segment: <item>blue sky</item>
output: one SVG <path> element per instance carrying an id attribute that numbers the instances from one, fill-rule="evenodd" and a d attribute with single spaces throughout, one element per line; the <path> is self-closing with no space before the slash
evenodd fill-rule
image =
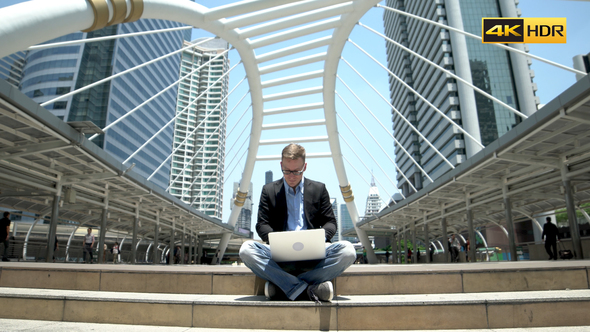
<path id="1" fill-rule="evenodd" d="M 520 0 L 519 7 L 524 17 L 567 17 L 567 44 L 530 44 L 530 53 L 556 62 L 571 67 L 573 55 L 590 53 L 590 41 L 587 37 L 590 25 L 587 15 L 590 11 L 590 1 L 532 0 Z M 383 198 L 387 200 L 386 195 L 396 193 L 395 184 L 387 180 L 386 173 L 395 182 L 395 169 L 337 96 L 337 111 L 354 130 L 363 143 L 371 150 L 378 162 L 373 161 L 342 122 L 338 123 L 339 131 L 358 154 L 358 159 L 341 139 L 341 144 L 344 155 L 354 167 L 345 162 L 348 178 L 353 187 L 359 212 L 363 214 L 371 178 L 367 169 L 373 169 L 378 179 L 378 187 Z M 235 128 L 227 140 L 226 147 L 236 146 L 230 151 L 226 151 L 226 162 L 234 161 L 226 166 L 224 196 L 224 222 L 229 216 L 230 201 L 233 189 L 233 183 L 240 180 L 244 164 L 241 158 L 248 144 L 240 148 L 250 131 L 247 123 L 251 117 L 250 111 L 238 123 L 238 118 L 251 102 L 248 95 L 228 121 L 228 132 Z M 534 81 L 538 86 L 537 94 L 544 105 L 575 82 L 574 74 L 534 60 L 531 68 L 535 71 Z M 388 105 L 345 64 L 341 62 L 338 74 L 372 110 L 387 129 L 391 132 L 391 111 Z M 385 96 L 389 93 L 386 72 L 352 45 L 347 44 L 342 55 Z M 342 84 L 338 83 L 337 90 L 355 111 L 393 159 L 393 141 L 385 130 L 371 117 Z M 332 197 L 336 197 L 343 204 L 332 161 L 328 159 L 308 159 L 307 177 L 325 182 Z M 350 38 L 375 57 L 380 63 L 385 64 L 385 40 L 357 26 Z M 253 175 L 254 224 L 260 191 L 264 181 L 264 172 L 273 170 L 275 180 L 280 178 L 279 162 L 257 162 Z M 286 130 L 263 133 L 262 139 L 325 135 L 325 128 L 313 127 L 308 130 Z M 323 118 L 323 111 L 315 110 L 305 112 L 295 120 L 289 115 L 264 118 L 265 123 L 273 123 Z M 360 21 L 382 33 L 383 27 L 382 19 L 383 9 L 373 8 Z M 229 98 L 230 111 L 242 95 L 249 90 L 245 81 Z M 230 91 L 244 76 L 244 69 L 240 65 L 230 74 Z M 306 144 L 307 152 L 328 152 L 327 143 Z M 279 155 L 281 146 L 260 147 L 258 155 Z M 288 100 L 293 104 L 317 102 L 321 101 L 320 95 Z M 197 2 L 209 8 L 236 1 L 212 0 Z M 294 84 L 287 87 L 293 89 L 321 85 L 321 79 L 301 85 Z M 207 32 L 195 29 L 192 38 L 211 35 Z M 0 0 L 0 8 L 23 1 Z M 311 64 L 302 71 L 320 70 L 322 64 Z M 239 61 L 237 52 L 231 51 L 230 58 L 232 65 Z M 265 108 L 285 106 L 284 102 L 266 103 Z M 264 94 L 284 91 L 285 87 L 264 90 Z M 257 54 L 263 54 L 271 49 L 256 49 Z M 262 77 L 263 81 L 278 76 L 273 74 Z M 313 54 L 324 50 L 316 49 L 303 54 Z M 295 44 L 301 41 L 296 39 L 287 43 Z M 317 37 L 324 37 L 327 33 L 318 33 Z M 244 135 L 237 136 L 246 127 Z M 385 173 L 381 171 L 377 164 L 383 168 Z M 285 61 L 281 59 L 274 62 Z"/>

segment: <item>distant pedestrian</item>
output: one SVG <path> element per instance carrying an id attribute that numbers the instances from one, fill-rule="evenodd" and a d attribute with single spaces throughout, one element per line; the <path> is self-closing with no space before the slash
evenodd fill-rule
<path id="1" fill-rule="evenodd" d="M 83 259 L 85 263 L 91 263 L 92 265 L 93 257 L 92 249 L 95 242 L 95 237 L 92 233 L 92 228 L 88 228 L 87 231 L 89 232 L 85 235 L 84 244 Z M 90 254 L 89 255 L 89 261 L 86 261 L 86 253 Z"/>
<path id="2" fill-rule="evenodd" d="M 180 258 L 181 260 L 181 254 L 180 252 L 181 250 L 180 246 L 176 246 L 174 249 L 174 257 L 173 264 L 179 264 L 181 263 Z"/>
<path id="3" fill-rule="evenodd" d="M 53 254 L 53 262 L 57 261 L 56 260 L 55 253 L 56 255 L 59 246 L 58 243 L 58 239 L 56 235 L 55 237 L 54 249 Z"/>
<path id="4" fill-rule="evenodd" d="M 102 263 L 105 263 L 106 261 L 106 259 L 108 251 L 108 246 L 105 242 L 103 245 L 103 252 Z"/>
<path id="5" fill-rule="evenodd" d="M 557 242 L 559 239 L 559 231 L 556 225 L 551 222 L 551 217 L 546 217 L 546 223 L 543 228 L 542 239 L 545 239 L 545 248 L 549 256 L 549 260 L 557 260 Z"/>
<path id="6" fill-rule="evenodd" d="M 5 213 L 4 211 L 3 217 L 0 221 L 0 249 L 4 248 L 4 251 L 2 255 L 2 261 L 9 261 L 8 257 L 9 240 L 10 226 L 11 222 L 10 217 L 10 212 L 6 211 Z"/>
<path id="7" fill-rule="evenodd" d="M 116 242 L 115 243 L 111 249 L 111 252 L 113 256 L 113 262 L 115 265 L 118 261 L 118 256 L 120 251 L 119 248 L 119 244 L 120 243 Z"/>
<path id="8" fill-rule="evenodd" d="M 385 256 L 385 263 L 387 264 L 389 263 L 389 259 L 390 255 L 389 251 L 386 249 Z"/>
<path id="9" fill-rule="evenodd" d="M 454 233 L 451 238 L 450 244 L 451 250 L 451 262 L 458 262 L 459 258 L 459 252 L 461 247 L 460 242 Z"/>

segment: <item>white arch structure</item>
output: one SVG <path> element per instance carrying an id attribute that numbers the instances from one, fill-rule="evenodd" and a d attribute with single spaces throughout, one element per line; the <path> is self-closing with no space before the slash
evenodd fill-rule
<path id="1" fill-rule="evenodd" d="M 357 0 L 353 1 L 331 0 L 300 1 L 290 0 L 269 0 L 247 1 L 210 9 L 189 1 L 151 0 L 65 0 L 58 3 L 37 0 L 34 5 L 25 3 L 6 8 L 3 13 L 3 19 L 0 23 L 0 39 L 5 47 L 0 52 L 0 58 L 44 41 L 77 31 L 89 31 L 104 27 L 108 23 L 113 24 L 145 18 L 162 19 L 176 21 L 209 31 L 227 41 L 239 52 L 246 72 L 251 94 L 253 115 L 248 151 L 241 181 L 240 188 L 248 188 L 256 160 L 280 159 L 274 156 L 266 157 L 257 155 L 261 134 L 263 128 L 263 117 L 268 114 L 291 112 L 298 110 L 277 110 L 265 112 L 263 89 L 267 87 L 315 78 L 323 77 L 323 87 L 301 91 L 292 91 L 273 96 L 273 98 L 286 98 L 314 93 L 323 93 L 324 121 L 281 124 L 285 127 L 303 126 L 324 124 L 329 136 L 319 139 L 329 142 L 330 152 L 307 157 L 331 157 L 345 201 L 354 224 L 358 223 L 359 216 L 344 166 L 338 135 L 335 102 L 336 74 L 342 50 L 352 30 L 360 18 L 380 0 Z M 293 38 L 310 34 L 334 28 L 332 36 L 256 56 L 255 49 Z M 324 60 L 324 70 L 266 82 L 261 81 L 262 74 L 298 66 Z M 315 55 L 264 67 L 259 66 L 263 62 L 327 45 L 329 50 Z M 230 227 L 236 223 L 246 193 L 240 190 L 229 220 Z M 363 230 L 357 229 L 360 240 L 368 251 L 369 262 L 377 262 L 368 238 Z M 218 262 L 222 258 L 231 236 L 229 232 L 222 236 L 215 258 Z M 276 140 L 262 144 L 284 144 L 292 141 L 299 142 L 309 141 L 311 138 L 302 137 L 286 140 Z M 240 28 L 291 15 L 295 16 L 245 29 Z M 249 38 L 284 29 L 288 30 L 254 40 Z"/>
<path id="2" fill-rule="evenodd" d="M 376 6 L 387 8 L 378 4 L 381 0 L 249 0 L 210 9 L 190 1 L 174 0 L 64 0 L 57 2 L 36 0 L 2 9 L 2 19 L 0 23 L 0 58 L 45 41 L 77 31 L 91 31 L 115 24 L 135 21 L 139 19 L 161 19 L 175 21 L 208 31 L 228 42 L 239 54 L 245 70 L 251 97 L 252 118 L 247 154 L 239 188 L 249 188 L 256 160 L 280 160 L 280 155 L 258 156 L 259 145 L 283 145 L 290 142 L 327 142 L 331 151 L 308 154 L 308 158 L 332 158 L 341 191 L 359 238 L 366 249 L 369 262 L 375 264 L 377 260 L 365 231 L 356 226 L 359 216 L 345 168 L 338 133 L 336 109 L 336 90 L 337 72 L 343 49 L 354 27 L 368 10 Z M 262 131 L 270 129 L 318 126 L 326 127 L 327 136 L 303 137 L 280 139 L 261 140 Z M 264 117 L 279 114 L 300 112 L 313 109 L 323 109 L 324 119 L 272 124 L 263 124 Z M 265 109 L 264 102 L 309 95 L 321 94 L 323 102 L 272 109 Z M 317 62 L 323 62 L 323 69 L 263 81 L 260 76 Z M 321 86 L 272 94 L 263 94 L 266 88 L 310 80 L 322 78 L 323 82 Z M 228 223 L 232 228 L 236 222 L 248 192 L 239 189 Z M 282 48 L 279 43 L 296 38 L 311 35 L 331 29 L 331 35 Z M 268 61 L 275 60 L 322 47 L 327 47 L 326 51 L 269 65 L 262 65 Z M 215 264 L 221 260 L 232 234 L 224 233 L 214 258 Z M 256 50 L 271 45 L 279 45 L 272 51 L 257 55 Z M 453 167 L 425 137 L 425 142 L 431 145 L 434 151 Z M 481 145 L 476 138 L 469 136 L 477 144 Z M 444 27 L 448 26 L 433 22 Z"/>

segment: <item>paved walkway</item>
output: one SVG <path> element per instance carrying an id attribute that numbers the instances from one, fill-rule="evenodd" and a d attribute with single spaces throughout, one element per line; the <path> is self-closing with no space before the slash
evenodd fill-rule
<path id="1" fill-rule="evenodd" d="M 260 331 L 262 330 L 239 329 L 215 329 L 199 328 L 169 327 L 134 325 L 103 324 L 42 321 L 7 319 L 0 319 L 0 324 L 2 331 L 45 331 L 49 332 L 58 331 L 82 332 L 91 331 L 105 331 L 114 332 L 118 331 L 135 332 L 219 332 L 223 331 L 236 332 L 245 332 Z M 580 327 L 564 327 L 542 328 L 493 329 L 475 330 L 437 330 L 437 332 L 458 332 L 462 331 L 469 332 L 562 332 L 581 332 L 590 331 L 590 326 L 584 326 Z M 265 332 L 291 332 L 286 330 L 263 330 Z M 411 331 L 392 330 L 390 332 L 409 332 Z M 414 330 L 410 332 L 427 332 Z M 350 332 L 356 331 L 346 331 Z M 383 332 L 389 331 L 379 331 Z"/>

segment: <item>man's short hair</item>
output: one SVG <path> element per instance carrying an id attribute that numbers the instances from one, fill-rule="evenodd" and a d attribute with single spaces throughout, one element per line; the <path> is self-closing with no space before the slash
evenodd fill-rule
<path id="1" fill-rule="evenodd" d="M 546 221 L 549 222 L 551 222 L 551 217 L 546 217 Z"/>
<path id="2" fill-rule="evenodd" d="M 3 213 L 3 215 L 5 218 L 9 216 L 10 214 L 10 212 L 6 211 Z"/>
<path id="3" fill-rule="evenodd" d="M 304 163 L 305 163 L 306 152 L 304 147 L 298 144 L 292 143 L 291 143 L 285 147 L 282 151 L 282 156 L 281 160 L 287 158 L 285 159 L 290 159 L 295 160 L 301 158 L 302 158 Z"/>
<path id="4" fill-rule="evenodd" d="M 88 230 L 92 230 L 92 228 L 90 227 L 88 228 L 86 229 Z"/>

